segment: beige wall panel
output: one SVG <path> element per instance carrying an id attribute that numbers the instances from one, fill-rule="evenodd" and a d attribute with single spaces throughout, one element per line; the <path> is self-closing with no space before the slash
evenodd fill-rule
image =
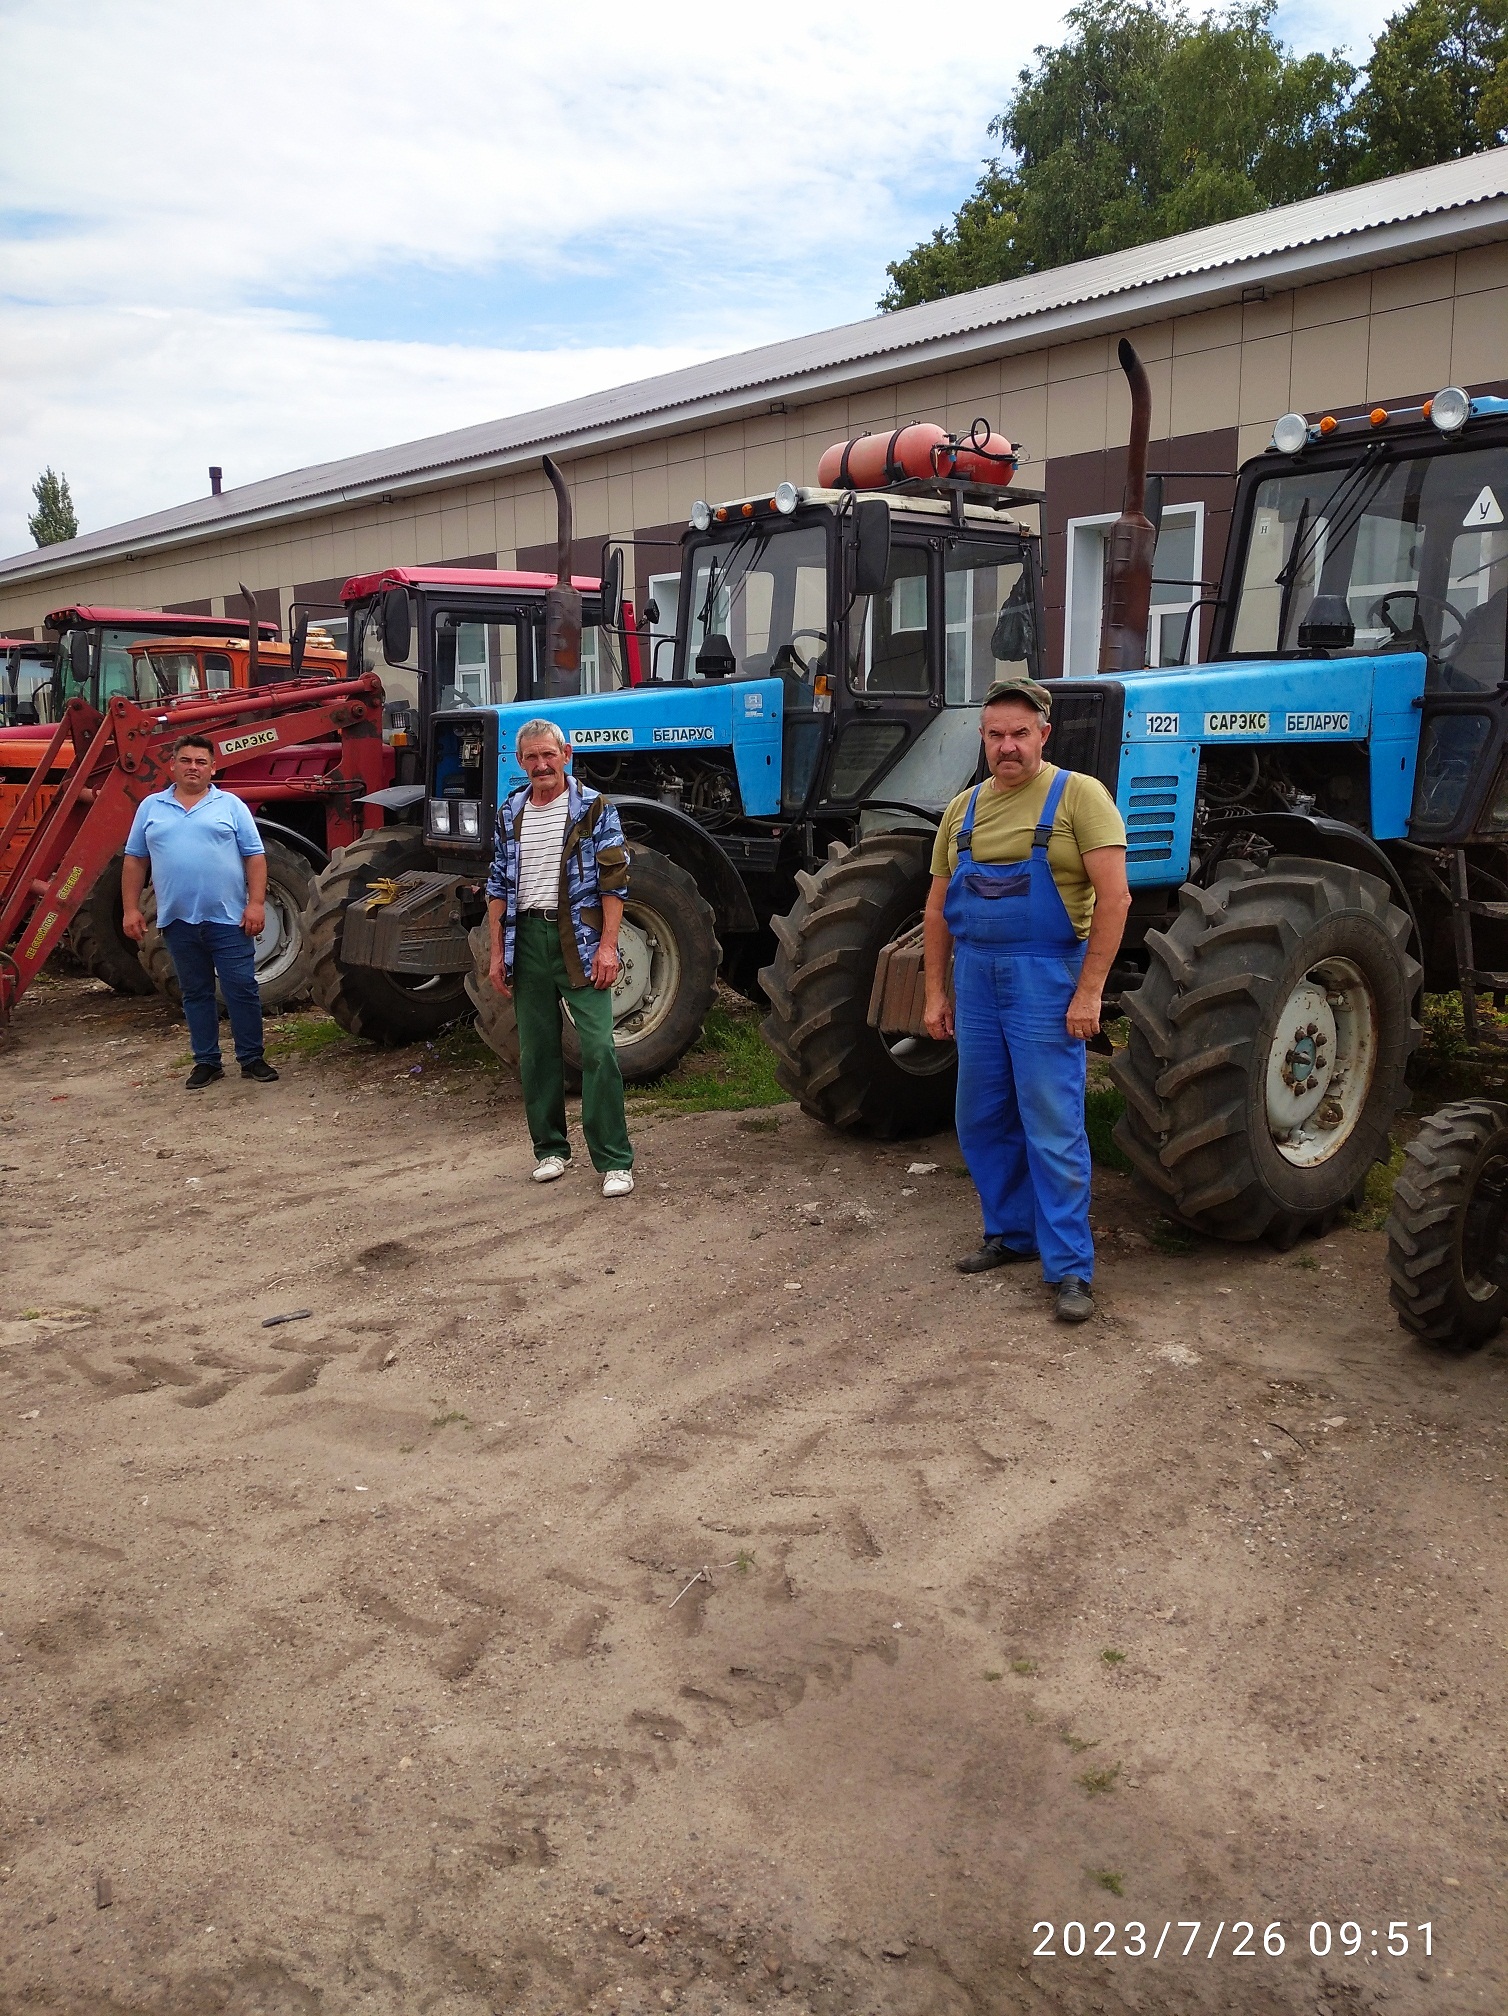
<path id="1" fill-rule="evenodd" d="M 786 479 L 789 472 L 790 455 L 787 445 L 783 441 L 752 447 L 746 450 L 743 458 L 747 494 L 772 493 L 779 482 Z"/>
<path id="2" fill-rule="evenodd" d="M 469 503 L 466 512 L 466 539 L 465 550 L 469 555 L 495 551 L 497 544 L 496 509 L 491 497 L 484 502 Z"/>
<path id="3" fill-rule="evenodd" d="M 1238 430 L 1237 455 L 1238 465 L 1253 457 L 1266 451 L 1270 444 L 1271 423 L 1242 423 Z"/>
<path id="4" fill-rule="evenodd" d="M 1174 356 L 1172 377 L 1171 432 L 1178 435 L 1204 432 L 1237 424 L 1239 408 L 1241 357 L 1240 346 L 1232 345 Z"/>
<path id="5" fill-rule="evenodd" d="M 1174 334 L 1177 323 L 1164 322 L 1127 330 L 1126 335 L 1144 363 L 1170 357 L 1174 350 Z M 1110 368 L 1118 368 L 1115 359 L 1115 346 L 1111 346 L 1106 354 Z"/>
<path id="6" fill-rule="evenodd" d="M 463 505 L 458 507 L 447 505 L 439 514 L 438 546 L 435 559 L 461 558 L 472 551 L 468 515 Z"/>
<path id="7" fill-rule="evenodd" d="M 999 364 L 1001 396 L 1008 399 L 1027 387 L 1045 386 L 1047 381 L 1049 352 L 1045 349 L 1036 349 L 1002 359 Z"/>
<path id="8" fill-rule="evenodd" d="M 535 491 L 521 491 L 515 498 L 515 522 L 514 529 L 515 549 L 539 543 L 553 535 L 554 525 L 553 499 L 550 509 L 546 509 L 544 497 Z"/>
<path id="9" fill-rule="evenodd" d="M 708 457 L 705 470 L 705 497 L 713 504 L 743 496 L 747 493 L 744 469 L 744 456 L 741 451 L 736 453 L 726 453 Z"/>
<path id="10" fill-rule="evenodd" d="M 1242 336 L 1245 341 L 1257 340 L 1290 331 L 1293 325 L 1293 295 L 1291 291 L 1284 291 L 1269 299 L 1242 303 Z"/>
<path id="11" fill-rule="evenodd" d="M 761 447 L 774 443 L 782 443 L 786 440 L 788 415 L 784 413 L 766 413 L 751 416 L 743 423 L 744 439 L 746 447 Z"/>
<path id="12" fill-rule="evenodd" d="M 698 429 L 671 436 L 668 443 L 668 465 L 672 468 L 689 462 L 704 463 L 706 454 L 706 433 Z"/>
<path id="13" fill-rule="evenodd" d="M 1290 397 L 1294 410 L 1312 413 L 1366 400 L 1366 391 L 1369 321 L 1352 319 L 1325 326 L 1294 329 Z"/>
<path id="14" fill-rule="evenodd" d="M 1048 383 L 1105 373 L 1110 369 L 1113 358 L 1113 348 L 1108 338 L 1099 337 L 1053 347 L 1048 354 Z"/>
<path id="15" fill-rule="evenodd" d="M 1242 423 L 1269 425 L 1291 408 L 1292 337 L 1285 333 L 1243 342 L 1240 354 L 1239 418 Z"/>
<path id="16" fill-rule="evenodd" d="M 1313 328 L 1368 314 L 1370 309 L 1371 276 L 1361 274 L 1298 290 L 1293 297 L 1293 326 L 1295 330 Z"/>
<path id="17" fill-rule="evenodd" d="M 669 521 L 671 511 L 668 472 L 662 469 L 642 469 L 635 472 L 632 481 L 632 518 L 636 526 L 651 526 Z"/>
<path id="18" fill-rule="evenodd" d="M 358 554 L 358 536 L 354 526 L 340 525 L 333 534 L 331 540 L 333 565 L 330 575 L 348 578 L 361 570 Z M 293 571 L 291 554 L 287 566 L 290 582 L 317 578 Z"/>
<path id="19" fill-rule="evenodd" d="M 633 447 L 630 445 L 610 450 L 605 460 L 608 478 L 631 476 L 635 460 Z"/>
<path id="20" fill-rule="evenodd" d="M 1458 294 L 1471 293 L 1508 286 L 1508 243 L 1497 243 L 1463 250 L 1456 255 L 1455 270 L 1455 287 Z"/>
<path id="21" fill-rule="evenodd" d="M 601 536 L 609 529 L 608 486 L 605 479 L 596 479 L 580 484 L 571 484 L 575 533 L 579 536 Z M 552 509 L 551 518 L 553 528 L 554 514 Z"/>
<path id="22" fill-rule="evenodd" d="M 1455 293 L 1455 259 L 1453 254 L 1378 269 L 1372 276 L 1371 308 L 1374 315 L 1401 308 L 1447 299 Z"/>
<path id="23" fill-rule="evenodd" d="M 730 422 L 704 430 L 703 435 L 704 452 L 709 456 L 741 453 L 744 445 L 743 422 Z"/>
<path id="24" fill-rule="evenodd" d="M 807 435 L 819 433 L 831 438 L 843 437 L 846 425 L 848 405 L 845 398 L 836 397 L 793 406 L 792 417 L 798 421 L 802 432 Z"/>
<path id="25" fill-rule="evenodd" d="M 949 407 L 969 406 L 976 402 L 985 402 L 992 412 L 998 404 L 1001 392 L 1001 376 L 999 362 L 991 362 L 966 369 L 949 372 L 945 380 L 946 396 Z M 985 410 L 983 405 L 976 410 Z"/>
<path id="26" fill-rule="evenodd" d="M 421 551 L 418 523 L 412 519 L 399 519 L 390 522 L 386 529 L 386 551 L 382 564 L 410 567 L 418 565 L 431 556 L 426 549 Z"/>
<path id="27" fill-rule="evenodd" d="M 351 540 L 354 556 L 349 569 L 351 573 L 369 573 L 378 571 L 390 558 L 386 536 L 371 524 L 352 527 Z M 301 564 L 297 579 L 321 579 L 311 568 L 307 572 Z M 337 567 L 331 573 L 346 571 Z"/>
<path id="28" fill-rule="evenodd" d="M 1025 446 L 1035 458 L 1040 460 L 1044 456 L 1047 430 L 1048 388 L 1044 382 L 1018 389 L 1002 400 L 1001 431 L 1014 442 Z"/>
<path id="29" fill-rule="evenodd" d="M 1175 431 L 1172 424 L 1172 392 L 1175 371 L 1182 370 L 1181 360 L 1166 358 L 1143 359 L 1151 392 L 1151 439 L 1163 439 Z M 1121 446 L 1129 441 L 1130 415 L 1130 397 L 1124 373 L 1118 370 L 1110 376 L 1107 393 L 1107 445 Z"/>
<path id="30" fill-rule="evenodd" d="M 1047 424 L 1040 452 L 1049 458 L 1103 450 L 1107 436 L 1108 377 L 1102 373 L 1051 384 L 1048 388 Z"/>
<path id="31" fill-rule="evenodd" d="M 1445 383 L 1450 375 L 1454 300 L 1446 297 L 1372 317 L 1368 348 L 1367 399 L 1384 400 L 1432 392 Z"/>
<path id="32" fill-rule="evenodd" d="M 1508 376 L 1508 287 L 1459 296 L 1454 305 L 1451 360 L 1449 370 L 1445 375 L 1449 382 L 1465 385 L 1496 381 Z"/>
<path id="33" fill-rule="evenodd" d="M 1232 345 L 1241 341 L 1243 333 L 1242 312 L 1239 304 L 1229 304 L 1218 308 L 1177 318 L 1173 325 L 1173 347 L 1175 356 Z"/>
<path id="34" fill-rule="evenodd" d="M 909 408 L 914 410 L 916 395 L 910 384 L 899 387 L 892 384 L 865 388 L 848 398 L 845 426 L 851 432 L 856 433 L 865 428 L 875 431 L 895 428 L 900 400 L 904 396 Z"/>

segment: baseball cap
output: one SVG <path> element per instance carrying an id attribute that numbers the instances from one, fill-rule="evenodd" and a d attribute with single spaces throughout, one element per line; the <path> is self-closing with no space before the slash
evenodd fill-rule
<path id="1" fill-rule="evenodd" d="M 984 695 L 981 705 L 986 706 L 1004 700 L 1022 700 L 1046 718 L 1050 718 L 1052 699 L 1049 689 L 1039 682 L 1024 677 L 994 681 Z"/>

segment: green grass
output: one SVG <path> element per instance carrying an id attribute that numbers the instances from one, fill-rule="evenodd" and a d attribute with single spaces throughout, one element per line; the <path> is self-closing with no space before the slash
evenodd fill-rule
<path id="1" fill-rule="evenodd" d="M 267 1023 L 266 1051 L 269 1057 L 284 1058 L 295 1056 L 312 1059 L 353 1040 L 343 1028 L 330 1016 L 311 1010 L 282 1016 Z"/>
<path id="2" fill-rule="evenodd" d="M 1363 1202 L 1361 1208 L 1350 1215 L 1347 1221 L 1351 1228 L 1368 1231 L 1380 1231 L 1384 1227 L 1391 1208 L 1394 1188 L 1404 1164 L 1404 1143 L 1395 1138 L 1390 1141 L 1390 1151 L 1387 1160 L 1373 1165 L 1367 1175 Z"/>
<path id="3" fill-rule="evenodd" d="M 471 1423 L 468 1416 L 464 1412 L 457 1410 L 449 1410 L 440 1413 L 433 1417 L 430 1425 L 437 1429 L 452 1424 L 458 1424 L 469 1427 Z"/>
<path id="4" fill-rule="evenodd" d="M 1112 1766 L 1087 1771 L 1079 1776 L 1077 1781 L 1090 1797 L 1107 1794 L 1114 1789 L 1122 1768 L 1118 1763 Z"/>
<path id="5" fill-rule="evenodd" d="M 452 1025 L 426 1047 L 438 1063 L 461 1068 L 477 1068 L 490 1072 L 499 1072 L 504 1068 L 502 1061 L 477 1032 L 474 1019 L 469 1013 L 466 1017 Z"/>
<path id="6" fill-rule="evenodd" d="M 1086 1126 L 1091 1156 L 1096 1163 L 1122 1173 L 1129 1173 L 1132 1166 L 1113 1139 L 1113 1128 L 1125 1110 L 1125 1102 L 1121 1093 L 1112 1086 L 1091 1086 L 1086 1093 L 1085 1104 Z"/>
<path id="7" fill-rule="evenodd" d="M 759 1031 L 759 1011 L 751 1005 L 715 1005 L 708 1015 L 699 1044 L 666 1076 L 634 1089 L 632 1112 L 661 1111 L 685 1113 L 703 1111 L 733 1111 L 777 1105 L 788 1099 L 774 1077 L 774 1056 Z"/>
<path id="8" fill-rule="evenodd" d="M 982 1675 L 986 1682 L 998 1682 L 1004 1677 L 1002 1671 L 995 1669 L 986 1669 Z"/>
<path id="9" fill-rule="evenodd" d="M 1093 1882 L 1116 1897 L 1122 1897 L 1124 1893 L 1124 1878 L 1122 1872 L 1105 1869 L 1090 1869 L 1086 1872 Z"/>
<path id="10" fill-rule="evenodd" d="M 1060 1732 L 1062 1741 L 1075 1755 L 1099 1747 L 1100 1739 L 1084 1739 L 1068 1731 Z"/>
<path id="11" fill-rule="evenodd" d="M 1195 1251 L 1195 1239 L 1186 1229 L 1163 1217 L 1155 1217 L 1148 1224 L 1147 1235 L 1154 1248 L 1163 1254 L 1174 1257 L 1185 1257 Z"/>
<path id="12" fill-rule="evenodd" d="M 1023 1677 L 1035 1677 L 1038 1672 L 1037 1662 L 1028 1658 L 1012 1659 L 1011 1666 L 1012 1672 Z"/>
<path id="13" fill-rule="evenodd" d="M 1126 1661 L 1128 1655 L 1116 1648 L 1105 1648 L 1101 1653 L 1101 1659 L 1107 1666 L 1114 1667 Z"/>

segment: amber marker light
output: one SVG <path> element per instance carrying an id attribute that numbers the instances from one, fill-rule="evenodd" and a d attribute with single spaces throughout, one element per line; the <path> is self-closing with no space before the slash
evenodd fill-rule
<path id="1" fill-rule="evenodd" d="M 726 507 L 718 507 L 713 514 L 716 522 L 721 523 L 726 522 L 728 515 L 728 511 Z"/>
<path id="2" fill-rule="evenodd" d="M 1371 410 L 1369 417 L 1370 424 L 1374 427 L 1385 425 L 1389 417 L 1388 410 L 1379 406 Z"/>
<path id="3" fill-rule="evenodd" d="M 752 502 L 747 502 L 741 507 L 742 515 L 746 518 L 752 518 L 755 508 Z"/>
<path id="4" fill-rule="evenodd" d="M 1321 418 L 1318 424 L 1320 433 L 1327 436 L 1335 431 L 1339 424 L 1335 417 L 1327 414 Z"/>

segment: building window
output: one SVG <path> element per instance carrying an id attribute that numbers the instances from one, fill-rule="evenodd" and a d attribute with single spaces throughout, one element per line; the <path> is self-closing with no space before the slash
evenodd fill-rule
<path id="1" fill-rule="evenodd" d="M 677 627 L 680 577 L 678 573 L 652 574 L 648 578 L 648 598 L 658 606 L 658 619 L 650 626 L 643 673 L 644 678 L 667 681 L 671 678 L 674 639 Z"/>
<path id="2" fill-rule="evenodd" d="M 1165 506 L 1155 554 L 1146 659 L 1148 667 L 1177 663 L 1189 611 L 1199 597 L 1203 555 L 1204 505 L 1199 502 Z M 1118 513 L 1068 520 L 1065 613 L 1064 670 L 1070 676 L 1092 676 L 1098 667 L 1103 603 L 1104 571 L 1108 536 Z M 1199 645 L 1198 621 L 1190 626 L 1188 662 L 1197 662 Z"/>

